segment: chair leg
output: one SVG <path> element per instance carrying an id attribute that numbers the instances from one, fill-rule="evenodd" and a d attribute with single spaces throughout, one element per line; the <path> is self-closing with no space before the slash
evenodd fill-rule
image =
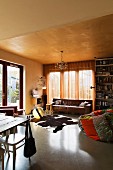
<path id="1" fill-rule="evenodd" d="M 8 153 L 8 157 L 10 157 L 9 148 L 9 146 L 4 144 L 3 144 L 6 152 Z"/>
<path id="2" fill-rule="evenodd" d="M 16 156 L 16 146 L 14 144 L 13 149 L 13 170 L 15 170 L 15 166 Z"/>
<path id="3" fill-rule="evenodd" d="M 0 150 L 1 154 L 2 166 L 2 170 L 4 170 L 4 151 L 1 147 L 1 152 Z"/>
<path id="4" fill-rule="evenodd" d="M 2 170 L 4 170 L 4 153 L 2 156 Z"/>

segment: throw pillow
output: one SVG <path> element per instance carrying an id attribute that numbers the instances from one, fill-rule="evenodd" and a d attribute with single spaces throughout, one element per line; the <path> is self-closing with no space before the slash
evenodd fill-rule
<path id="1" fill-rule="evenodd" d="M 85 107 L 89 102 L 85 101 L 86 102 L 81 102 L 79 106 L 81 107 Z"/>
<path id="2" fill-rule="evenodd" d="M 55 102 L 55 105 L 58 105 L 59 103 L 59 101 L 57 99 Z"/>
<path id="3" fill-rule="evenodd" d="M 85 105 L 84 101 L 83 103 L 82 101 L 79 106 L 80 107 L 84 107 Z"/>
<path id="4" fill-rule="evenodd" d="M 85 101 L 86 102 L 84 102 L 86 106 L 89 102 Z"/>
<path id="5" fill-rule="evenodd" d="M 61 105 L 61 100 L 56 100 L 55 103 L 57 105 Z"/>
<path id="6" fill-rule="evenodd" d="M 113 109 L 108 109 L 105 111 L 113 113 Z"/>
<path id="7" fill-rule="evenodd" d="M 94 110 L 94 115 L 97 116 L 102 114 L 104 112 L 101 110 L 96 110 L 95 112 Z"/>
<path id="8" fill-rule="evenodd" d="M 42 107 L 37 107 L 38 111 L 42 117 L 43 117 L 45 113 Z"/>
<path id="9" fill-rule="evenodd" d="M 44 112 L 43 108 L 39 107 L 35 107 L 32 111 L 33 116 L 38 119 L 42 118 L 44 116 Z"/>
<path id="10" fill-rule="evenodd" d="M 95 129 L 93 122 L 93 120 L 91 116 L 87 116 L 87 117 L 80 120 L 82 125 L 82 129 L 83 127 L 85 134 L 86 132 L 86 135 L 95 140 L 100 140 L 100 139 Z"/>
<path id="11" fill-rule="evenodd" d="M 61 99 L 60 101 L 59 99 L 59 105 L 63 104 L 62 103 Z"/>

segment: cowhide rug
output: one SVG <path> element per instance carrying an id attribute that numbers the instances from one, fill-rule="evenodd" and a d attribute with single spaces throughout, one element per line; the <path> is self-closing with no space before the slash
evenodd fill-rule
<path id="1" fill-rule="evenodd" d="M 64 126 L 69 125 L 78 124 L 78 121 L 66 116 L 60 115 L 56 115 L 55 113 L 54 115 L 50 115 L 44 116 L 40 119 L 41 120 L 37 122 L 37 125 L 41 126 L 45 128 L 53 128 L 54 126 L 54 128 L 53 132 L 56 133 L 57 131 L 62 130 Z"/>

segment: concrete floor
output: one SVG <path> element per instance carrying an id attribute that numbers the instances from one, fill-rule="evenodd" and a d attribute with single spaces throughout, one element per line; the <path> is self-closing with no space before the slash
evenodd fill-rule
<path id="1" fill-rule="evenodd" d="M 93 140 L 89 138 L 82 133 L 79 128 L 78 125 L 72 125 L 64 126 L 62 130 L 57 132 L 58 133 L 53 133 L 53 132 L 36 125 L 35 123 L 31 123 L 33 135 L 35 138 L 36 145 L 37 149 L 37 153 L 33 156 L 31 157 L 31 161 L 23 156 L 23 147 L 17 150 L 16 165 L 16 166 L 15 170 L 112 170 L 113 168 L 113 143 L 107 143 L 96 141 Z M 5 170 L 12 170 L 12 152 L 8 161 L 8 157 L 6 153 L 5 157 Z"/>

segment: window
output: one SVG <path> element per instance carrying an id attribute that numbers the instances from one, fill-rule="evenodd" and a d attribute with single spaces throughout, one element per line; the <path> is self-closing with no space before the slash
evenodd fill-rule
<path id="1" fill-rule="evenodd" d="M 90 87 L 92 84 L 92 70 L 81 70 L 83 71 L 79 71 L 79 99 L 92 99 L 92 92 L 90 88 Z"/>
<path id="2" fill-rule="evenodd" d="M 49 89 L 48 93 L 49 97 L 49 102 L 51 102 L 53 98 L 60 98 L 62 95 L 62 98 L 79 99 L 84 99 L 82 100 L 88 99 L 86 100 L 91 99 L 92 101 L 92 89 L 91 91 L 90 87 L 92 84 L 92 70 L 80 70 L 82 71 L 77 70 L 79 71 L 65 71 L 61 73 L 59 72 L 50 72 L 49 83 Z M 60 76 L 62 77 L 60 80 Z"/>
<path id="3" fill-rule="evenodd" d="M 23 109 L 23 66 L 15 64 L 10 63 L 5 61 L 0 60 L 0 104 L 1 106 L 8 105 L 16 105 L 19 109 Z"/>
<path id="4" fill-rule="evenodd" d="M 51 102 L 53 98 L 60 98 L 60 72 L 52 72 L 50 73 L 49 82 L 49 102 Z"/>
<path id="5" fill-rule="evenodd" d="M 75 99 L 76 97 L 76 73 L 77 72 L 73 71 L 66 72 L 68 71 L 64 72 L 64 98 L 68 98 Z"/>

